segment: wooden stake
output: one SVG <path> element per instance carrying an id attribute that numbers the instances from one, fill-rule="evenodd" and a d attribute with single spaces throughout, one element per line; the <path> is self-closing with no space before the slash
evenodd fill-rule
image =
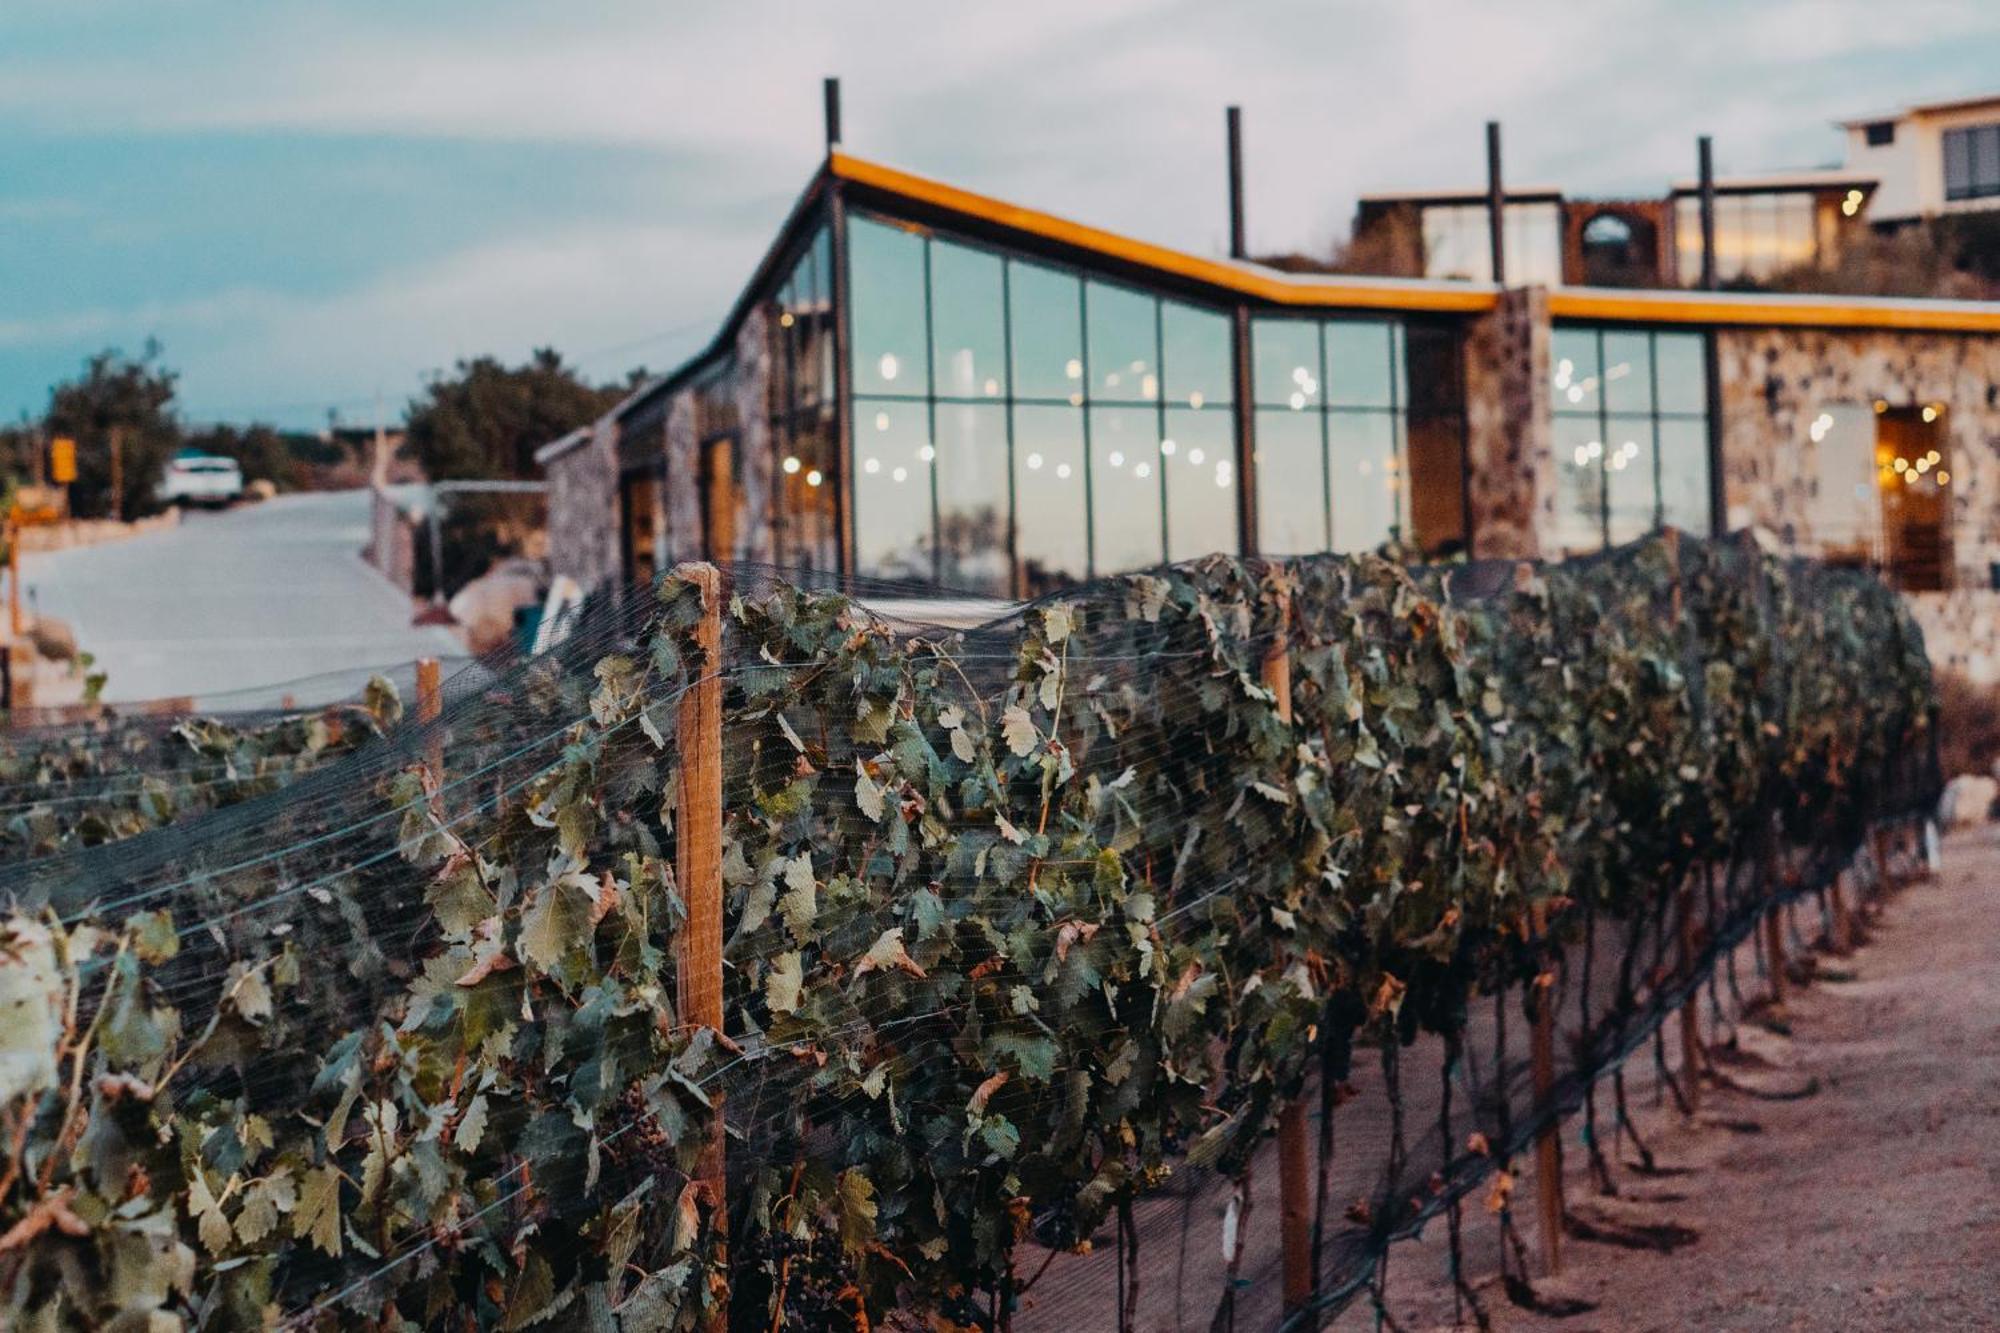
<path id="1" fill-rule="evenodd" d="M 427 657 L 418 659 L 416 669 L 417 720 L 427 726 L 437 721 L 441 715 L 441 696 L 440 667 L 437 659 Z M 441 788 L 444 783 L 442 737 L 434 731 L 426 740 L 426 763 L 433 780 Z"/>
<path id="2" fill-rule="evenodd" d="M 1287 1103 L 1279 1112 L 1278 1135 L 1283 1301 L 1287 1312 L 1305 1308 L 1317 1284 L 1311 1242 L 1313 1203 L 1307 1119 L 1303 1097 Z M 1288 590 L 1278 592 L 1278 626 L 1262 660 L 1262 683 L 1273 692 L 1277 716 L 1288 728 L 1293 719 L 1289 654 L 1291 606 Z"/>
<path id="3" fill-rule="evenodd" d="M 20 591 L 20 559 L 21 525 L 11 520 L 6 527 L 6 536 L 8 547 L 8 602 L 10 631 L 12 639 L 19 640 L 23 633 Z"/>
<path id="4" fill-rule="evenodd" d="M 708 1028 L 720 1034 L 723 1026 L 722 753 L 720 574 L 712 564 L 693 563 L 677 566 L 671 576 L 694 585 L 702 599 L 702 615 L 696 627 L 692 679 L 679 704 L 677 745 L 680 761 L 676 822 L 676 876 L 688 917 L 676 939 L 676 987 L 681 1023 L 694 1028 Z M 716 1094 L 710 1136 L 694 1173 L 709 1201 L 718 1236 L 727 1231 L 727 1200 L 721 1096 Z M 723 1328 L 727 1313 L 720 1313 L 711 1326 Z"/>
<path id="5" fill-rule="evenodd" d="M 1834 877 L 1829 890 L 1831 913 L 1831 946 L 1837 954 L 1845 954 L 1853 948 L 1854 938 L 1851 919 L 1844 892 L 1844 884 L 1848 873 L 1844 871 Z"/>
<path id="6" fill-rule="evenodd" d="M 1785 965 L 1785 952 L 1782 935 L 1782 909 L 1774 904 L 1767 913 L 1764 920 L 1765 934 L 1766 958 L 1770 979 L 1772 1004 L 1783 1005 L 1786 987 L 1784 971 Z"/>
<path id="7" fill-rule="evenodd" d="M 1699 1112 L 1702 1062 L 1702 1051 L 1698 1023 L 1699 987 L 1690 991 L 1681 1008 L 1680 1027 L 1683 1080 L 1690 1115 Z M 1693 918 L 1695 899 L 1691 886 L 1684 885 L 1680 892 L 1679 917 L 1679 940 L 1683 970 L 1693 976 L 1696 961 L 1696 935 Z"/>
<path id="8" fill-rule="evenodd" d="M 1561 1242 L 1564 1212 L 1559 1121 L 1552 1120 L 1536 1140 L 1537 1201 L 1541 1250 L 1547 1275 L 1554 1276 L 1561 1270 Z M 1554 1091 L 1554 1005 L 1550 998 L 1554 980 L 1553 973 L 1544 973 L 1532 983 L 1534 1013 L 1531 1044 L 1532 1075 L 1537 1102 L 1546 1106 Z"/>

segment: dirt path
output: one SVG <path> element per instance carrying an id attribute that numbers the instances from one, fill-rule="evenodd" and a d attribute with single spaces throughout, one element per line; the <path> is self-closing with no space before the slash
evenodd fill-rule
<path id="1" fill-rule="evenodd" d="M 1544 1289 L 1596 1307 L 1559 1319 L 1511 1306 L 1493 1281 L 1480 1288 L 1498 1330 L 1922 1330 L 2000 1328 L 2000 912 L 2000 830 L 1983 830 L 1948 841 L 1943 874 L 1907 887 L 1889 901 L 1863 949 L 1826 965 L 1832 975 L 1791 996 L 1785 1012 L 1790 1038 L 1745 1026 L 1741 1044 L 1775 1066 L 1740 1074 L 1772 1091 L 1818 1082 L 1815 1096 L 1774 1101 L 1710 1086 L 1698 1122 L 1651 1107 L 1639 1118 L 1665 1175 L 1617 1172 L 1622 1199 L 1601 1202 L 1582 1174 L 1574 1124 L 1568 1125 L 1569 1201 L 1585 1217 L 1692 1227 L 1699 1239 L 1669 1254 L 1572 1239 L 1566 1244 L 1566 1273 Z M 1449 1328 L 1453 1321 L 1442 1226 L 1392 1251 L 1387 1308 L 1407 1330 Z M 1364 1300 L 1332 1326 L 1343 1331 L 1371 1328 L 1376 1317 Z M 1494 1226 L 1474 1205 L 1467 1214 L 1474 1229 Z"/>

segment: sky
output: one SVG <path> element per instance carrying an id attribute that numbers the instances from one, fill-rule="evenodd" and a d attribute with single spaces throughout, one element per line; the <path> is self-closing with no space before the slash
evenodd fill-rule
<path id="1" fill-rule="evenodd" d="M 597 379 L 673 366 L 704 343 L 821 158 L 820 79 L 841 76 L 848 150 L 1000 197 L 1201 253 L 1226 246 L 1222 107 L 1244 107 L 1249 237 L 1253 251 L 1326 249 L 1345 235 L 1360 192 L 1481 184 L 1486 118 L 1503 121 L 1508 180 L 1585 194 L 1652 193 L 1693 171 L 1694 137 L 1712 133 L 1721 173 L 1838 164 L 1835 119 L 2000 88 L 2000 12 L 1987 0 L 1598 0 L 1230 0 L 1008 0 L 1006 4 L 836 0 L 700 4 L 655 0 L 341 0 L 7 0 L 0 8 L 0 421 L 40 413 L 52 385 L 102 347 L 138 353 L 150 337 L 179 376 L 186 419 L 297 426 L 395 419 L 428 378 L 481 353 L 512 361 L 552 344 Z"/>

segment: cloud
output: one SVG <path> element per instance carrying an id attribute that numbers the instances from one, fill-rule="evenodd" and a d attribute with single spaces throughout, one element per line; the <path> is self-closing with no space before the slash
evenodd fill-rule
<path id="1" fill-rule="evenodd" d="M 399 261 L 385 219 L 376 263 L 350 266 L 330 295 L 310 253 L 299 254 L 300 295 L 270 280 L 164 301 L 135 279 L 126 298 L 33 321 L 0 314 L 0 345 L 162 334 L 192 402 L 214 409 L 382 387 L 394 402 L 421 372 L 488 349 L 516 356 L 538 342 L 588 350 L 630 344 L 656 366 L 693 347 L 726 307 L 819 155 L 819 78 L 842 75 L 851 148 L 975 188 L 1188 249 L 1219 250 L 1225 235 L 1221 106 L 1245 106 L 1252 246 L 1322 248 L 1341 235 L 1362 190 L 1477 184 L 1483 180 L 1481 121 L 1504 120 L 1509 178 L 1589 192 L 1651 191 L 1691 169 L 1694 135 L 1712 131 L 1725 172 L 1815 164 L 1839 152 L 1829 119 L 1880 103 L 1978 90 L 1997 65 L 1989 7 L 1948 0 L 1906 0 L 1888 25 L 1876 0 L 1655 0 L 1627 3 L 1303 0 L 1218 5 L 1209 0 L 1019 0 L 1005 6 L 938 5 L 934 0 L 774 0 L 754 6 L 671 6 L 600 0 L 244 7 L 232 0 L 75 4 L 17 0 L 0 23 L 0 133 L 58 156 L 79 137 L 296 144 L 299 210 L 386 192 L 365 161 L 311 173 L 316 143 L 361 139 L 416 145 L 441 180 L 510 145 L 537 146 L 517 186 L 524 199 L 576 189 L 585 175 L 548 169 L 551 153 L 629 147 L 634 178 L 658 172 L 658 188 L 560 199 L 561 207 L 452 218 L 464 237 L 434 264 Z M 272 234 L 299 225 L 274 215 L 261 223 Z"/>

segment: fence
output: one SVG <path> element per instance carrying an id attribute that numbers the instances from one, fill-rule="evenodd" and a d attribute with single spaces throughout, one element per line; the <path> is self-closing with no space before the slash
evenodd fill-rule
<path id="1" fill-rule="evenodd" d="M 1936 792 L 1923 645 L 1892 596 L 1863 578 L 1667 536 L 1586 564 L 1406 570 L 1376 558 L 1202 562 L 1099 583 L 971 629 L 927 631 L 749 568 L 624 599 L 535 664 L 446 682 L 437 718 L 403 726 L 267 796 L 112 846 L 47 856 L 0 873 L 0 892 L 47 915 L 15 918 L 13 957 L 46 960 L 52 1059 L 0 1091 L 43 1099 L 23 1161 L 72 1164 L 7 1176 L 7 1213 L 46 1219 L 3 1278 L 12 1309 L 229 1309 L 302 1327 L 398 1316 L 423 1326 L 894 1327 L 926 1317 L 966 1327 L 1276 1327 L 1326 1315 L 1368 1290 L 1393 1239 L 1440 1217 L 1459 1244 L 1461 1199 L 1484 1185 L 1512 1235 L 1511 1163 L 1533 1150 L 1552 1181 L 1554 1117 L 1574 1109 L 1627 1131 L 1621 1069 L 1776 907 L 1827 888 L 1876 829 L 1923 807 Z M 79 1023 L 98 1030 L 93 1083 L 65 1079 Z M 61 1207 L 120 1220 L 66 1236 Z M 107 1100 L 104 1079 L 134 1079 L 147 1096 Z"/>

